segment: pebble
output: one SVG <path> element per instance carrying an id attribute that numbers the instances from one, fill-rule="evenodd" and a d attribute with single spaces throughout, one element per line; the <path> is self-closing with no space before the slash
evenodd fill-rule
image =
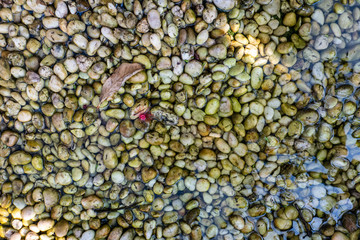
<path id="1" fill-rule="evenodd" d="M 276 15 L 280 10 L 280 0 L 273 0 L 268 4 L 263 6 L 264 12 L 265 10 L 268 14 L 272 15 Z"/>
<path id="2" fill-rule="evenodd" d="M 317 7 L 321 9 L 325 12 L 329 12 L 333 6 L 334 5 L 334 1 L 332 0 L 321 0 L 323 1 L 319 1 L 317 4 Z"/>
<path id="3" fill-rule="evenodd" d="M 21 216 L 23 220 L 28 221 L 32 219 L 36 216 L 36 214 L 33 207 L 32 206 L 28 206 L 24 208 L 23 208 L 21 212 Z"/>
<path id="4" fill-rule="evenodd" d="M 314 44 L 314 48 L 317 50 L 322 50 L 327 49 L 329 45 L 329 41 L 328 37 L 324 35 L 321 35 L 317 37 Z"/>
<path id="5" fill-rule="evenodd" d="M 56 189 L 51 188 L 47 188 L 43 191 L 44 203 L 46 208 L 51 208 L 55 206 L 58 203 L 59 199 L 59 194 L 56 190 Z"/>
<path id="6" fill-rule="evenodd" d="M 234 228 L 238 230 L 242 230 L 245 226 L 245 222 L 243 218 L 241 216 L 237 215 L 231 215 L 229 218 L 229 220 L 231 224 Z"/>
<path id="7" fill-rule="evenodd" d="M 318 62 L 314 64 L 312 70 L 312 74 L 314 78 L 318 80 L 322 80 L 324 77 L 324 65 L 320 62 Z"/>
<path id="8" fill-rule="evenodd" d="M 111 180 L 116 184 L 119 184 L 123 182 L 125 178 L 123 173 L 120 171 L 116 171 L 112 172 L 111 176 Z"/>
<path id="9" fill-rule="evenodd" d="M 235 2 L 237 1 L 233 0 L 214 0 L 214 4 L 220 9 L 224 11 L 228 11 L 232 10 L 235 6 Z"/>
<path id="10" fill-rule="evenodd" d="M 349 239 L 344 233 L 340 232 L 335 232 L 331 238 L 331 240 L 349 240 Z"/>
<path id="11" fill-rule="evenodd" d="M 201 45 L 205 43 L 208 40 L 209 34 L 208 30 L 204 29 L 206 30 L 202 30 L 197 36 L 197 39 L 196 40 L 197 44 Z"/>
<path id="12" fill-rule="evenodd" d="M 95 239 L 95 231 L 93 230 L 88 230 L 84 232 L 81 236 L 80 240 L 88 240 Z"/>
<path id="13" fill-rule="evenodd" d="M 47 231 L 51 229 L 55 225 L 55 221 L 53 219 L 49 219 L 49 218 L 47 219 L 43 219 L 38 222 L 37 225 L 40 231 Z"/>
<path id="14" fill-rule="evenodd" d="M 147 15 L 147 20 L 149 24 L 149 26 L 153 29 L 157 29 L 161 28 L 161 24 L 160 15 L 158 11 L 154 9 L 153 9 L 149 11 Z"/>
<path id="15" fill-rule="evenodd" d="M 160 50 L 161 48 L 161 41 L 160 36 L 156 33 L 152 34 L 151 33 L 150 40 L 151 44 L 154 46 L 155 50 Z"/>
<path id="16" fill-rule="evenodd" d="M 68 185 L 72 183 L 72 178 L 70 173 L 66 171 L 60 171 L 62 172 L 58 172 L 55 177 L 55 181 L 56 183 L 64 186 Z"/>
<path id="17" fill-rule="evenodd" d="M 353 21 L 354 21 L 353 17 L 349 12 L 345 12 L 341 14 L 338 20 L 338 23 L 341 29 L 348 29 L 353 25 Z"/>
<path id="18" fill-rule="evenodd" d="M 177 234 L 179 227 L 177 223 L 173 223 L 169 225 L 163 229 L 163 236 L 167 238 L 169 238 L 173 237 Z"/>
<path id="19" fill-rule="evenodd" d="M 281 105 L 281 101 L 279 99 L 275 98 L 271 98 L 267 103 L 268 106 L 274 109 L 276 109 L 280 107 Z"/>
<path id="20" fill-rule="evenodd" d="M 30 111 L 26 110 L 21 110 L 18 114 L 18 120 L 21 122 L 27 122 L 31 120 L 32 115 Z"/>
<path id="21" fill-rule="evenodd" d="M 174 185 L 182 176 L 182 172 L 184 171 L 180 168 L 178 167 L 174 167 L 170 169 L 169 173 L 168 173 L 166 178 L 165 181 L 167 185 Z"/>
<path id="22" fill-rule="evenodd" d="M 165 224 L 170 224 L 176 222 L 178 219 L 178 213 L 176 212 L 171 211 L 173 212 L 167 212 L 163 215 L 162 220 Z"/>
<path id="23" fill-rule="evenodd" d="M 23 165 L 27 164 L 31 162 L 31 156 L 30 154 L 23 151 L 17 151 L 10 155 L 9 160 L 10 164 L 15 166 L 18 165 Z"/>
<path id="24" fill-rule="evenodd" d="M 325 197 L 321 198 L 319 203 L 322 210 L 326 212 L 330 211 L 336 204 L 336 200 L 333 197 L 329 196 L 323 196 Z"/>
<path id="25" fill-rule="evenodd" d="M 103 203 L 101 199 L 97 196 L 96 195 L 93 195 L 86 197 L 81 200 L 81 204 L 84 208 L 85 209 L 98 209 L 103 207 Z"/>
<path id="26" fill-rule="evenodd" d="M 118 158 L 116 152 L 111 148 L 105 148 L 104 150 L 103 157 L 103 161 L 106 168 L 110 169 L 114 169 L 118 164 Z"/>
<path id="27" fill-rule="evenodd" d="M 209 190 L 210 186 L 210 182 L 206 179 L 199 179 L 196 183 L 196 190 L 200 192 L 205 192 Z"/>
<path id="28" fill-rule="evenodd" d="M 185 178 L 185 184 L 186 188 L 190 190 L 191 191 L 195 191 L 196 187 L 196 183 L 197 181 L 195 177 L 189 176 Z"/>
<path id="29" fill-rule="evenodd" d="M 273 119 L 273 117 L 275 113 L 274 109 L 272 107 L 266 106 L 264 109 L 264 111 L 265 119 L 269 120 Z"/>
<path id="30" fill-rule="evenodd" d="M 295 12 L 290 12 L 286 14 L 285 15 L 283 20 L 283 24 L 286 26 L 292 27 L 296 25 L 296 21 L 298 19 L 296 19 L 297 17 Z"/>
<path id="31" fill-rule="evenodd" d="M 13 202 L 16 207 L 17 208 L 21 210 L 27 206 L 23 198 L 15 198 Z"/>
<path id="32" fill-rule="evenodd" d="M 209 54 L 214 57 L 218 59 L 225 59 L 227 55 L 227 48 L 222 44 L 218 44 L 211 46 L 209 49 Z M 226 0 L 224 1 L 228 1 L 230 0 Z"/>
<path id="33" fill-rule="evenodd" d="M 332 23 L 331 22 L 330 27 L 336 38 L 337 36 L 338 38 L 341 37 L 341 30 L 338 24 L 336 23 Z"/>
<path id="34" fill-rule="evenodd" d="M 325 19 L 325 17 L 323 13 L 320 9 L 316 9 L 312 15 L 311 16 L 312 19 L 317 22 L 321 25 L 324 25 Z"/>
<path id="35" fill-rule="evenodd" d="M 209 239 L 213 238 L 217 236 L 219 231 L 216 225 L 213 224 L 209 226 L 206 230 L 206 235 Z"/>
<path id="36" fill-rule="evenodd" d="M 326 191 L 325 187 L 324 187 L 320 185 L 316 186 L 314 186 L 311 190 L 313 196 L 319 199 L 320 199 L 326 196 Z"/>
<path id="37" fill-rule="evenodd" d="M 315 63 L 319 61 L 320 59 L 320 54 L 314 49 L 310 47 L 306 47 L 303 52 L 304 59 L 312 63 Z"/>

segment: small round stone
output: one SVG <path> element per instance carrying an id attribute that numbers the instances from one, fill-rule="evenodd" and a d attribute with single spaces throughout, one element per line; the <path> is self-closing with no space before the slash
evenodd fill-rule
<path id="1" fill-rule="evenodd" d="M 205 192 L 209 190 L 210 186 L 210 182 L 206 179 L 198 179 L 197 183 L 196 184 L 196 190 L 200 192 Z"/>
<path id="2" fill-rule="evenodd" d="M 119 184 L 123 182 L 125 178 L 123 173 L 120 171 L 114 171 L 113 173 L 112 171 L 111 178 L 111 179 L 114 183 Z"/>
<path id="3" fill-rule="evenodd" d="M 311 190 L 313 196 L 319 199 L 320 199 L 326 196 L 326 190 L 324 186 L 320 185 L 316 186 L 314 186 Z"/>

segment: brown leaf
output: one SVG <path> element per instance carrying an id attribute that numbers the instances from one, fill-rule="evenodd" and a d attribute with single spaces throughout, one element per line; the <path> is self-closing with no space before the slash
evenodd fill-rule
<path id="1" fill-rule="evenodd" d="M 126 81 L 136 74 L 144 69 L 144 66 L 138 63 L 122 63 L 114 72 L 105 82 L 103 85 L 102 90 L 100 96 L 100 100 L 99 107 L 102 102 L 110 100 L 117 91 L 124 85 Z"/>
<path id="2" fill-rule="evenodd" d="M 355 232 L 353 231 L 357 230 L 356 220 L 356 216 L 355 215 L 350 213 L 346 213 L 346 215 L 345 213 L 342 219 L 342 223 L 345 228 L 350 232 Z"/>

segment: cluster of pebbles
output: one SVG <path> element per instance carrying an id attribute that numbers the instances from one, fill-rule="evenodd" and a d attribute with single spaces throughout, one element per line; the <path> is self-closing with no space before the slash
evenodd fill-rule
<path id="1" fill-rule="evenodd" d="M 0 8 L 0 238 L 11 240 L 83 240 L 100 239 L 115 240 L 186 239 L 253 240 L 308 239 L 359 240 L 360 158 L 360 36 L 360 1 L 350 0 L 161 0 L 1 0 Z M 103 84 L 121 63 L 140 63 L 145 68 L 129 79 L 109 101 L 100 101 Z M 139 109 L 147 113 L 148 119 L 139 119 Z"/>

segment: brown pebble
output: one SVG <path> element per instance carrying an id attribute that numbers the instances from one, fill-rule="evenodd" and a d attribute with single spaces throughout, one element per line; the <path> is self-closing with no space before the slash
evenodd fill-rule
<path id="1" fill-rule="evenodd" d="M 69 223 L 65 220 L 61 220 L 57 223 L 56 224 L 54 228 L 55 235 L 58 237 L 65 237 L 67 235 L 69 228 Z"/>

